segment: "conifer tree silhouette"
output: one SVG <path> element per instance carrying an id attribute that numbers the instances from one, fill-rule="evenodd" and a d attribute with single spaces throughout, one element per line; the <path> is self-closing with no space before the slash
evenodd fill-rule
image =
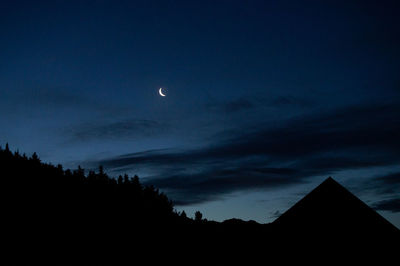
<path id="1" fill-rule="evenodd" d="M 195 221 L 199 222 L 202 221 L 202 217 L 203 217 L 202 213 L 200 211 L 196 211 L 195 214 Z"/>

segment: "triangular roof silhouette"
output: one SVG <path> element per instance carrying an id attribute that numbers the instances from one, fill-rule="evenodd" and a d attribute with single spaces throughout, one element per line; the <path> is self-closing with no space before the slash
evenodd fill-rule
<path id="1" fill-rule="evenodd" d="M 297 233 L 302 232 L 310 234 L 329 233 L 333 235 L 352 234 L 367 234 L 385 235 L 400 234 L 399 230 L 366 204 L 337 182 L 333 178 L 329 177 L 323 182 L 273 222 L 275 225 L 284 227 L 287 230 L 292 231 Z"/>

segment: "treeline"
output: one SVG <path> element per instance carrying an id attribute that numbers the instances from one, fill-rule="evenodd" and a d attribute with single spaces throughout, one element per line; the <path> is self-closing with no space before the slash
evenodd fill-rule
<path id="1" fill-rule="evenodd" d="M 198 211 L 194 219 L 187 217 L 185 212 L 177 212 L 169 198 L 153 186 L 144 186 L 136 175 L 132 177 L 125 175 L 114 178 L 107 175 L 101 166 L 97 171 L 86 171 L 80 167 L 74 170 L 63 169 L 62 165 L 54 165 L 42 162 L 36 153 L 28 156 L 17 151 L 12 152 L 7 143 L 4 148 L 0 146 L 0 173 L 2 202 L 1 207 L 2 228 L 1 232 L 3 242 L 7 244 L 6 252 L 13 260 L 36 261 L 33 257 L 42 259 L 47 258 L 76 263 L 75 259 L 83 257 L 87 261 L 99 263 L 104 259 L 108 261 L 129 259 L 130 254 L 161 252 L 172 248 L 164 243 L 179 236 L 183 238 L 188 235 L 201 235 L 211 226 L 216 226 L 217 222 L 207 222 Z M 204 228 L 199 230 L 194 228 Z"/>
<path id="2" fill-rule="evenodd" d="M 140 183 L 138 176 L 131 177 L 127 175 L 112 178 L 105 173 L 101 165 L 97 171 L 86 171 L 80 167 L 75 170 L 63 169 L 62 165 L 55 166 L 51 164 L 42 162 L 36 153 L 29 157 L 25 154 L 21 154 L 17 151 L 12 152 L 7 143 L 5 148 L 0 147 L 0 169 L 3 194 L 6 199 L 6 215 L 16 223 L 24 221 L 25 225 L 34 225 L 47 229 L 57 224 L 75 232 L 84 227 L 88 229 L 84 232 L 100 230 L 105 233 L 107 226 L 119 226 L 123 222 L 127 227 L 136 224 L 179 224 L 195 222 L 186 216 L 185 212 L 179 213 L 174 209 L 172 201 L 168 197 L 153 186 L 145 186 Z M 196 219 L 201 220 L 201 214 L 197 212 Z"/>

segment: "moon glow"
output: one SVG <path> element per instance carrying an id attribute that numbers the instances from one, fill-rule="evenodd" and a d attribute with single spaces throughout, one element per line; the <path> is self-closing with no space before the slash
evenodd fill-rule
<path id="1" fill-rule="evenodd" d="M 159 89 L 159 94 L 163 97 L 167 96 L 164 94 L 163 95 L 162 88 Z"/>

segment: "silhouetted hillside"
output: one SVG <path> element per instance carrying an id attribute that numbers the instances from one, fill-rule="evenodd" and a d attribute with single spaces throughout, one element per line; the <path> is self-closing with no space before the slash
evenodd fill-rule
<path id="1" fill-rule="evenodd" d="M 30 158 L 24 154 L 12 153 L 7 144 L 5 149 L 0 149 L 0 172 L 3 203 L 2 214 L 3 239 L 10 250 L 24 253 L 13 257 L 21 259 L 52 256 L 65 258 L 78 256 L 82 254 L 97 254 L 101 257 L 110 255 L 114 249 L 121 249 L 128 243 L 134 246 L 145 241 L 157 243 L 152 237 L 172 225 L 195 222 L 188 218 L 181 217 L 173 208 L 172 202 L 162 193 L 151 186 L 144 186 L 140 184 L 138 177 L 120 176 L 116 179 L 110 178 L 100 167 L 98 172 L 90 171 L 86 174 L 83 168 L 72 171 L 63 169 L 61 165 L 55 166 L 48 164 L 42 163 L 35 152 Z"/>
<path id="2" fill-rule="evenodd" d="M 42 163 L 35 152 L 31 157 L 10 152 L 7 144 L 6 149 L 0 149 L 0 165 L 3 187 L 7 188 L 6 193 L 13 210 L 20 214 L 24 213 L 29 216 L 48 215 L 53 220 L 59 220 L 63 222 L 77 216 L 83 221 L 93 221 L 92 226 L 100 224 L 105 220 L 119 220 L 123 219 L 125 223 L 138 222 L 157 222 L 160 218 L 163 222 L 177 219 L 178 215 L 173 209 L 172 202 L 163 194 L 153 187 L 141 185 L 138 177 L 120 176 L 116 179 L 109 177 L 100 165 L 98 172 L 90 171 L 86 174 L 83 168 L 72 171 L 63 169 L 61 165 L 56 166 Z"/>
<path id="3" fill-rule="evenodd" d="M 100 166 L 97 173 L 90 171 L 86 174 L 83 168 L 72 171 L 63 169 L 61 165 L 43 164 L 35 153 L 30 157 L 9 151 L 8 144 L 5 149 L 0 149 L 0 169 L 3 204 L 2 213 L 2 238 L 5 243 L 4 258 L 10 259 L 14 262 L 49 262 L 53 264 L 66 263 L 76 264 L 89 263 L 114 265 L 123 262 L 137 262 L 146 257 L 149 265 L 157 262 L 180 264 L 187 264 L 188 259 L 206 263 L 218 258 L 220 262 L 236 262 L 245 259 L 247 264 L 261 259 L 265 256 L 297 252 L 303 252 L 305 248 L 319 249 L 321 243 L 326 247 L 331 247 L 339 241 L 343 241 L 342 249 L 347 248 L 346 243 L 375 250 L 379 247 L 385 247 L 385 255 L 392 245 L 389 241 L 399 240 L 399 230 L 393 226 L 332 179 L 328 179 L 286 212 L 272 224 L 260 224 L 253 221 L 244 222 L 238 219 L 231 219 L 220 223 L 203 219 L 201 213 L 197 212 L 194 219 L 190 219 L 183 213 L 178 213 L 174 210 L 172 202 L 155 188 L 141 185 L 138 177 L 120 176 L 115 179 L 108 176 Z M 318 238 L 317 242 L 309 241 Z"/>

